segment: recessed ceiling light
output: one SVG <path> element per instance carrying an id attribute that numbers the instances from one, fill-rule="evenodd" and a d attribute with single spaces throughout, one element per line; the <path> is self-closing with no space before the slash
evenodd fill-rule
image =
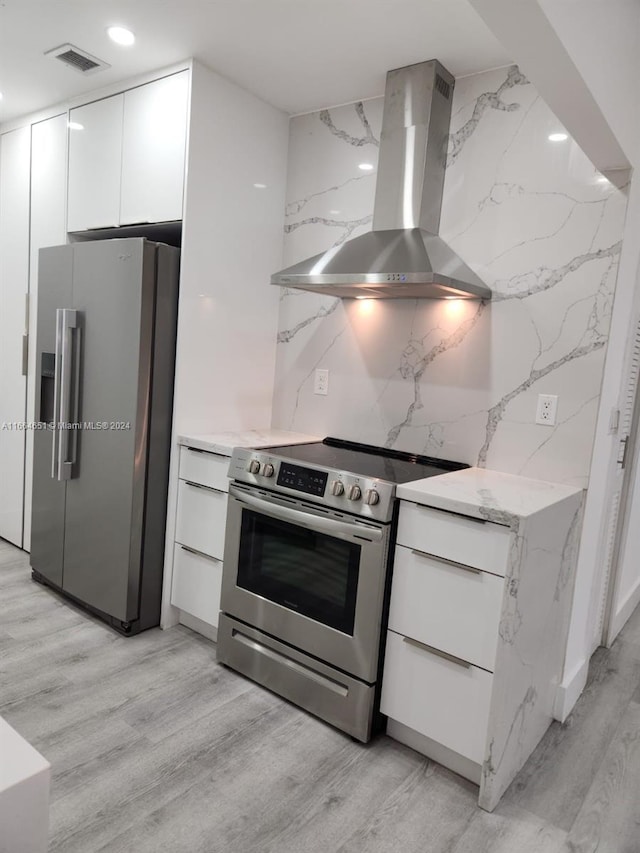
<path id="1" fill-rule="evenodd" d="M 553 133 L 548 136 L 549 141 L 556 142 L 562 142 L 568 140 L 568 134 L 560 132 L 556 132 L 558 133 Z"/>
<path id="2" fill-rule="evenodd" d="M 364 171 L 369 171 L 373 170 L 374 166 L 372 164 L 368 163 L 361 163 L 358 168 Z"/>
<path id="3" fill-rule="evenodd" d="M 78 122 L 72 121 L 68 121 L 67 125 L 69 129 L 74 130 L 83 130 L 85 126 Z"/>
<path id="4" fill-rule="evenodd" d="M 254 183 L 253 186 L 258 189 L 263 189 L 267 188 L 267 185 L 263 183 Z"/>
<path id="5" fill-rule="evenodd" d="M 131 31 L 122 27 L 115 26 L 107 28 L 107 33 L 112 40 L 118 44 L 126 46 L 132 45 L 135 41 L 135 36 Z"/>

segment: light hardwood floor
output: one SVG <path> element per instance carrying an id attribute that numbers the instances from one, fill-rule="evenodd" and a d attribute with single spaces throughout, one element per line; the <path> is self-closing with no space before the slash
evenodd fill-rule
<path id="1" fill-rule="evenodd" d="M 0 540 L 0 713 L 51 762 L 53 769 L 50 832 L 52 853 L 161 853 L 425 853 L 638 853 L 640 849 L 640 611 L 635 614 L 610 652 L 599 650 L 594 657 L 587 689 L 566 724 L 553 726 L 492 815 L 476 807 L 477 789 L 471 784 L 383 736 L 364 747 L 216 663 L 214 646 L 182 626 L 167 631 L 153 630 L 125 640 L 30 579 L 27 555 Z"/>

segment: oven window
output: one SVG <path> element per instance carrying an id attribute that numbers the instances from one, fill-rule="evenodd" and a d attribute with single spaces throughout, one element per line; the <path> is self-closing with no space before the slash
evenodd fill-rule
<path id="1" fill-rule="evenodd" d="M 361 546 L 251 511 L 243 508 L 237 585 L 272 601 L 345 633 L 353 636 L 359 564 Z"/>

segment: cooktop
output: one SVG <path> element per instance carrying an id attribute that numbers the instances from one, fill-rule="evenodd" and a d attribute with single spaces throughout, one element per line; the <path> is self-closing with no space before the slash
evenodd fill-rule
<path id="1" fill-rule="evenodd" d="M 326 437 L 323 441 L 306 444 L 279 446 L 268 448 L 279 456 L 331 469 L 337 469 L 372 478 L 381 479 L 397 484 L 409 482 L 448 472 L 469 468 L 467 464 L 434 458 L 330 437 Z"/>

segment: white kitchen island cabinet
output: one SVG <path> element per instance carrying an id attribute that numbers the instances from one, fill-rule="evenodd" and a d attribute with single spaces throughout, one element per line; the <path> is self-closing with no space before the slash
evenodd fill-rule
<path id="1" fill-rule="evenodd" d="M 182 215 L 189 88 L 189 72 L 185 70 L 71 110 L 69 114 L 69 158 L 67 227 L 70 232 L 135 224 L 181 220 Z"/>
<path id="2" fill-rule="evenodd" d="M 491 812 L 554 718 L 555 691 L 561 679 L 571 603 L 583 493 L 574 488 L 473 468 L 399 486 L 400 510 L 380 710 L 388 716 L 388 734 L 479 784 L 479 806 Z"/>

